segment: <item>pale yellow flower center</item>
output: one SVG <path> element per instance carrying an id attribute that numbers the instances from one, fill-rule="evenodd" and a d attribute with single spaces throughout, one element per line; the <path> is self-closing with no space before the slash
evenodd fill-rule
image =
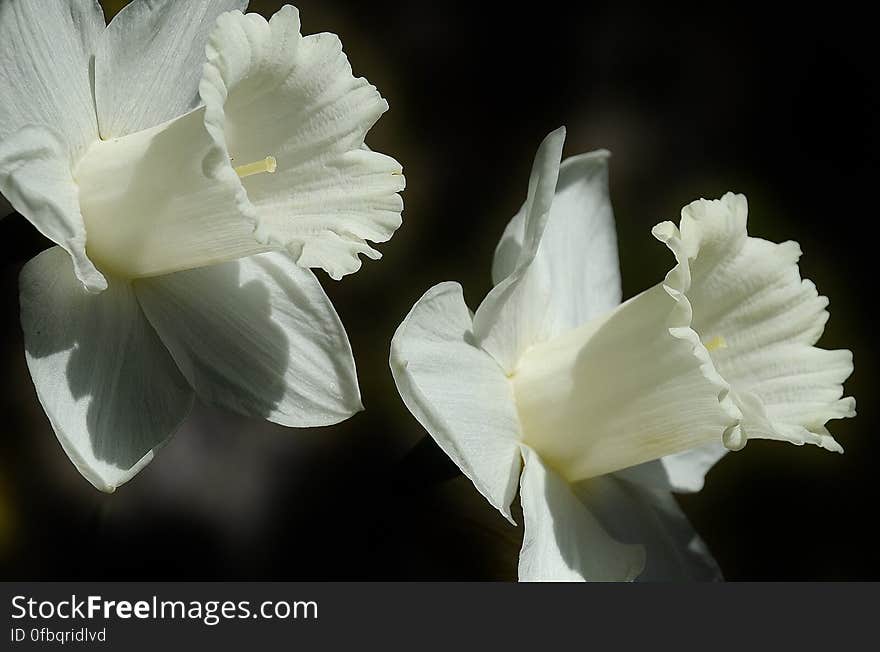
<path id="1" fill-rule="evenodd" d="M 704 345 L 707 351 L 712 352 L 721 349 L 727 349 L 727 343 L 725 338 L 719 335 L 720 336 L 716 336 L 704 343 Z"/>
<path id="2" fill-rule="evenodd" d="M 240 178 L 244 178 L 264 173 L 274 173 L 277 168 L 277 163 L 275 158 L 268 155 L 265 159 L 251 163 L 234 167 L 235 171 Z"/>

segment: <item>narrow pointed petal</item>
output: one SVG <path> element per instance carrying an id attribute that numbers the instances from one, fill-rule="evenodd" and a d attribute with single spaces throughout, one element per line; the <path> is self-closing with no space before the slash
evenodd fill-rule
<path id="1" fill-rule="evenodd" d="M 642 544 L 645 550 L 645 568 L 638 581 L 709 581 L 721 579 L 720 570 L 703 542 L 695 532 L 668 489 L 651 487 L 651 475 L 664 472 L 656 467 L 661 463 L 656 461 L 628 471 L 626 475 L 613 474 L 580 482 L 573 489 L 576 496 L 614 539 L 622 542 Z M 639 483 L 639 475 L 649 477 Z"/>
<path id="2" fill-rule="evenodd" d="M 515 494 L 520 465 L 518 438 L 520 433 L 510 385 L 498 363 L 474 343 L 472 317 L 463 299 L 461 287 L 456 283 L 446 282 L 433 287 L 416 304 L 396 331 L 391 344 L 390 366 L 399 392 L 410 411 L 490 503 L 511 520 L 509 505 Z"/>
<path id="3" fill-rule="evenodd" d="M 518 262 L 523 248 L 523 242 L 525 231 L 525 224 L 526 216 L 525 212 L 529 202 L 525 202 L 507 225 L 497 246 L 492 260 L 492 282 L 496 286 L 515 271 Z"/>
<path id="4" fill-rule="evenodd" d="M 631 581 L 638 577 L 645 565 L 645 549 L 639 545 L 627 545 L 612 538 L 586 506 L 577 498 L 568 484 L 541 460 L 539 455 L 524 445 L 522 451 L 524 466 L 521 483 L 521 495 L 525 532 L 519 564 L 519 581 Z"/>
<path id="5" fill-rule="evenodd" d="M 508 374 L 513 372 L 522 353 L 530 346 L 543 338 L 550 298 L 551 285 L 545 269 L 532 263 L 538 251 L 550 212 L 558 179 L 560 162 L 566 129 L 560 128 L 548 135 L 540 145 L 533 164 L 527 199 L 522 211 L 525 216 L 523 242 L 514 270 L 487 295 L 474 316 L 474 334 L 479 344 L 494 357 Z"/>
<path id="6" fill-rule="evenodd" d="M 229 10 L 245 10 L 248 0 L 135 0 L 123 8 L 110 23 L 97 49 L 95 64 L 95 90 L 100 131 L 104 139 L 119 137 L 163 123 L 195 108 L 199 101 L 198 89 L 205 57 L 205 45 L 219 15 Z"/>
<path id="7" fill-rule="evenodd" d="M 0 192 L 8 199 L 15 210 L 25 216 L 38 231 L 67 251 L 73 262 L 75 275 L 89 291 L 100 292 L 108 286 L 106 280 L 89 258 L 86 251 L 86 232 L 78 197 L 78 187 L 72 175 L 69 155 L 65 146 L 54 133 L 44 127 L 24 127 L 0 142 Z"/>
<path id="8" fill-rule="evenodd" d="M 314 274 L 294 264 L 287 254 L 272 252 L 200 269 L 135 281 L 135 291 L 146 315 L 173 356 L 181 370 L 203 400 L 246 414 L 296 428 L 336 424 L 362 409 L 353 357 L 345 330 Z"/>
<path id="9" fill-rule="evenodd" d="M 389 107 L 378 91 L 363 78 L 355 78 L 337 36 L 328 33 L 301 37 L 298 11 L 287 5 L 268 21 L 256 14 L 227 13 L 220 17 L 207 45 L 208 62 L 199 92 L 207 108 L 206 121 L 218 144 L 225 148 L 236 166 L 273 157 L 274 173 L 249 176 L 241 180 L 257 219 L 257 238 L 266 245 L 288 249 L 302 266 L 323 268 L 334 280 L 358 270 L 361 264 L 360 253 L 376 259 L 380 255 L 367 242 L 386 242 L 401 224 L 402 201 L 399 194 L 405 184 L 400 164 L 390 157 L 364 148 L 365 134 Z"/>
<path id="10" fill-rule="evenodd" d="M 608 189 L 608 151 L 601 150 L 565 159 L 562 163 L 548 220 L 532 265 L 543 267 L 549 282 L 550 299 L 543 336 L 548 338 L 564 333 L 616 307 L 621 301 L 621 286 L 615 225 Z M 514 272 L 521 252 L 525 225 L 525 213 L 522 209 L 508 225 L 496 250 L 493 266 L 493 280 L 497 285 Z"/>
<path id="11" fill-rule="evenodd" d="M 777 439 L 799 444 L 810 443 L 841 453 L 842 449 L 825 428 L 828 420 L 855 415 L 855 400 L 844 396 L 842 384 L 854 369 L 850 350 L 828 351 L 815 347 L 828 318 L 826 297 L 819 296 L 813 283 L 800 277 L 797 263 L 801 250 L 795 242 L 776 244 L 748 236 L 746 226 L 748 207 L 744 196 L 729 193 L 720 200 L 694 202 L 682 210 L 681 232 L 668 222 L 655 227 L 655 234 L 676 252 L 680 267 L 690 280 L 682 289 L 693 309 L 693 326 L 710 352 L 714 366 L 732 389 L 732 396 L 744 415 L 740 440 L 727 442 L 731 448 L 741 447 L 749 437 Z"/>
<path id="12" fill-rule="evenodd" d="M 99 490 L 110 492 L 137 474 L 176 430 L 190 408 L 193 393 L 141 311 L 128 283 L 114 280 L 103 294 L 88 294 L 75 279 L 67 253 L 56 247 L 41 253 L 24 267 L 21 274 L 21 315 L 27 362 L 38 396 L 64 450 L 83 476 Z"/>
<path id="13" fill-rule="evenodd" d="M 104 28 L 104 20 L 100 5 L 94 0 L 4 0 L 0 5 L 0 84 L 4 90 L 0 99 L 0 142 L 27 126 L 49 127 L 56 132 L 63 149 L 68 156 L 75 156 L 98 137 L 97 125 L 90 76 L 90 62 Z"/>

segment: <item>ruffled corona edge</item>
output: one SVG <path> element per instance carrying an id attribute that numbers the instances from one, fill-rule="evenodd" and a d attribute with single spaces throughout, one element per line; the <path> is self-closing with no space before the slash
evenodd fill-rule
<path id="1" fill-rule="evenodd" d="M 335 280 L 360 269 L 360 254 L 376 260 L 382 255 L 367 243 L 388 241 L 401 223 L 402 201 L 399 193 L 406 187 L 401 165 L 392 157 L 370 150 L 365 144 L 366 133 L 389 107 L 376 88 L 362 78 L 356 78 L 335 34 L 301 35 L 298 10 L 286 5 L 268 21 L 258 15 L 234 11 L 221 15 L 205 49 L 207 58 L 199 91 L 205 106 L 205 125 L 217 147 L 205 159 L 205 165 L 219 181 L 235 182 L 237 207 L 254 227 L 253 238 L 266 247 L 287 249 L 302 267 L 321 267 Z M 272 173 L 239 179 L 231 161 L 246 163 L 268 157 L 274 158 Z"/>
<path id="2" fill-rule="evenodd" d="M 855 416 L 855 399 L 842 397 L 842 382 L 853 372 L 851 351 L 827 351 L 813 346 L 821 335 L 828 317 L 826 297 L 819 296 L 812 282 L 801 279 L 797 264 L 801 249 L 794 241 L 778 244 L 747 236 L 747 204 L 745 196 L 728 193 L 720 201 L 697 200 L 682 210 L 681 230 L 669 221 L 657 225 L 651 232 L 673 252 L 677 263 L 664 279 L 663 287 L 677 303 L 669 316 L 669 333 L 690 342 L 708 381 L 718 389 L 718 403 L 736 423 L 725 430 L 722 443 L 731 450 L 741 449 L 750 438 L 778 439 L 797 444 L 811 443 L 832 451 L 843 452 L 825 426 L 827 420 Z"/>
<path id="3" fill-rule="evenodd" d="M 664 222 L 652 228 L 652 234 L 667 246 L 676 258 L 676 264 L 667 274 L 663 283 L 664 289 L 675 302 L 668 319 L 669 332 L 673 337 L 688 342 L 692 347 L 693 354 L 700 361 L 700 368 L 706 379 L 716 390 L 719 405 L 728 418 L 736 423 L 724 429 L 722 440 L 725 446 L 732 450 L 739 450 L 744 446 L 747 440 L 742 427 L 743 415 L 730 395 L 730 385 L 718 372 L 706 347 L 692 326 L 693 310 L 687 293 L 691 286 L 691 273 L 685 246 L 679 229 L 671 222 Z"/>

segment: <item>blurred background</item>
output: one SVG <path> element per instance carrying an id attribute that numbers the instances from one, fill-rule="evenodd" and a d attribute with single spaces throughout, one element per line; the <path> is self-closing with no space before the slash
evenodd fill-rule
<path id="1" fill-rule="evenodd" d="M 0 578 L 11 579 L 514 579 L 522 530 L 505 524 L 428 438 L 399 398 L 386 362 L 391 335 L 413 303 L 428 287 L 442 280 L 460 280 L 473 309 L 490 289 L 491 256 L 505 225 L 524 199 L 531 160 L 542 137 L 561 124 L 569 128 L 565 156 L 599 148 L 611 149 L 611 194 L 617 221 L 625 298 L 658 282 L 672 264 L 667 250 L 650 236 L 650 228 L 694 199 L 739 190 L 750 198 L 750 233 L 776 241 L 795 239 L 802 244 L 801 272 L 832 300 L 822 347 L 852 349 L 856 368 L 845 389 L 858 400 L 859 417 L 830 425 L 845 455 L 756 440 L 712 469 L 703 492 L 679 500 L 729 579 L 880 579 L 880 557 L 873 536 L 880 489 L 871 466 L 879 460 L 874 284 L 878 116 L 875 29 L 867 17 L 836 10 L 789 13 L 768 5 L 680 13 L 668 5 L 653 12 L 634 2 L 541 2 L 526 10 L 509 3 L 463 3 L 301 0 L 303 33 L 330 31 L 339 34 L 356 73 L 371 80 L 392 106 L 369 135 L 369 145 L 402 161 L 407 179 L 403 228 L 381 249 L 385 257 L 338 283 L 321 278 L 347 329 L 355 352 L 366 411 L 335 428 L 293 431 L 200 405 L 182 430 L 143 472 L 113 495 L 100 494 L 79 476 L 62 451 L 38 402 L 26 368 L 18 315 L 17 275 L 23 263 L 50 245 L 19 214 L 0 221 Z M 250 8 L 270 17 L 283 3 L 257 1 Z M 104 1 L 108 20 L 126 2 Z"/>

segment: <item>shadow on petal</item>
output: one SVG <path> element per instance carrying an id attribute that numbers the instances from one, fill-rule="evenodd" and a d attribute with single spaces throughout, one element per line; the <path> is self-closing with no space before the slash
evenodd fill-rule
<path id="1" fill-rule="evenodd" d="M 346 333 L 330 301 L 311 271 L 298 268 L 285 253 L 267 253 L 223 264 L 137 281 L 134 288 L 147 316 L 189 382 L 204 401 L 295 428 L 336 424 L 362 409 L 352 354 Z"/>
<path id="2" fill-rule="evenodd" d="M 112 278 L 107 290 L 99 294 L 88 293 L 74 275 L 70 257 L 57 246 L 39 255 L 26 265 L 20 277 L 22 322 L 28 366 L 39 398 L 64 449 L 82 474 L 98 488 L 109 492 L 130 478 L 152 458 L 152 453 L 170 437 L 188 412 L 192 393 L 162 343 L 144 317 L 128 282 Z"/>

